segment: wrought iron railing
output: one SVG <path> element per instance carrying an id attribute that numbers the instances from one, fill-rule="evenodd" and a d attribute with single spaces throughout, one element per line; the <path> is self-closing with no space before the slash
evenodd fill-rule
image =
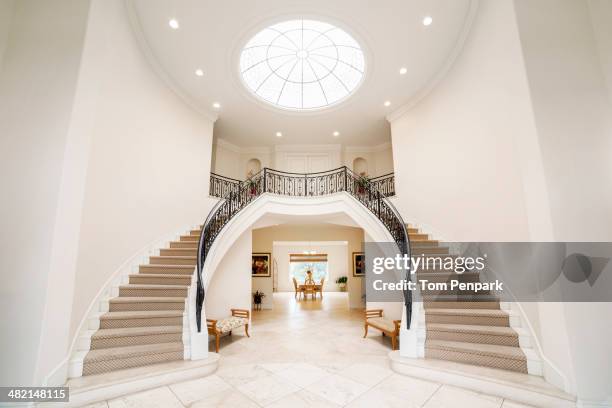
<path id="1" fill-rule="evenodd" d="M 242 181 L 228 177 L 219 175 L 211 172 L 209 192 L 210 196 L 222 198 L 226 196 L 229 192 L 237 187 Z"/>
<path id="2" fill-rule="evenodd" d="M 216 238 L 228 222 L 245 207 L 264 193 L 302 197 L 322 196 L 342 192 L 350 194 L 373 213 L 385 226 L 395 241 L 401 254 L 406 254 L 410 260 L 410 243 L 405 224 L 400 214 L 382 192 L 378 188 L 379 184 L 357 175 L 345 166 L 324 172 L 305 174 L 291 173 L 265 168 L 249 178 L 233 186 L 228 185 L 228 191 L 210 212 L 205 222 L 199 239 L 197 261 L 196 317 L 198 332 L 201 332 L 201 315 L 205 293 L 202 272 L 208 254 Z M 404 295 L 407 318 L 407 327 L 410 328 L 412 309 L 412 293 L 406 289 Z M 406 272 L 406 280 L 410 281 L 410 268 Z"/>
<path id="3" fill-rule="evenodd" d="M 395 186 L 394 173 L 390 173 L 385 175 L 369 179 L 373 189 L 378 191 L 384 195 L 382 196 L 388 197 L 395 196 Z"/>
<path id="4" fill-rule="evenodd" d="M 229 191 L 237 187 L 242 181 L 212 173 L 211 173 L 209 194 L 214 197 L 223 198 L 227 196 Z M 385 197 L 395 196 L 394 173 L 390 173 L 385 175 L 369 179 L 369 181 L 372 185 L 371 190 L 377 190 Z M 270 191 L 279 194 L 283 194 L 291 188 L 296 187 L 297 189 L 304 187 L 299 185 L 292 186 L 288 183 L 284 184 L 281 182 L 277 187 L 276 191 Z M 309 180 L 309 188 L 308 195 L 317 195 L 316 193 L 324 189 L 325 185 L 315 185 L 313 180 Z M 332 185 L 333 176 L 325 181 Z M 300 189 L 296 195 L 304 195 Z M 268 169 L 269 173 L 275 170 Z"/>

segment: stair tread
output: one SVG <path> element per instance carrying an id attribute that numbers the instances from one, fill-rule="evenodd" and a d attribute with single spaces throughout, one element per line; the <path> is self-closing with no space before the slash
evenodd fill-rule
<path id="1" fill-rule="evenodd" d="M 458 309 L 433 308 L 431 309 L 425 309 L 425 314 L 464 315 L 474 316 L 503 317 L 507 317 L 508 313 L 500 309 Z"/>
<path id="2" fill-rule="evenodd" d="M 183 316 L 184 311 L 178 310 L 164 310 L 160 311 L 127 311 L 107 312 L 100 316 L 100 320 L 119 319 L 146 318 L 170 317 L 174 317 Z"/>
<path id="3" fill-rule="evenodd" d="M 148 326 L 146 327 L 115 328 L 109 329 L 100 329 L 93 334 L 92 339 L 102 339 L 120 337 L 125 337 L 149 335 L 155 334 L 178 333 L 182 333 L 184 327 L 180 326 Z"/>
<path id="4" fill-rule="evenodd" d="M 84 360 L 87 363 L 102 361 L 112 360 L 156 354 L 179 351 L 183 351 L 184 347 L 182 342 L 173 342 L 171 343 L 163 343 L 142 345 L 119 347 L 92 350 L 87 353 Z"/>
<path id="5" fill-rule="evenodd" d="M 131 274 L 128 276 L 133 277 L 138 277 L 159 278 L 170 278 L 187 279 L 191 279 L 191 275 L 171 274 L 153 274 L 141 273 L 137 273 L 135 274 Z"/>
<path id="6" fill-rule="evenodd" d="M 159 267 L 166 268 L 172 268 L 189 269 L 193 270 L 195 266 L 191 265 L 184 265 L 178 264 L 180 265 L 164 264 L 147 264 L 145 265 L 140 265 L 141 268 L 161 268 Z"/>
<path id="7" fill-rule="evenodd" d="M 109 300 L 110 303 L 170 303 L 183 303 L 186 299 L 183 297 L 117 297 Z"/>
<path id="8" fill-rule="evenodd" d="M 426 327 L 428 331 L 439 331 L 463 333 L 474 333 L 517 337 L 518 335 L 511 327 L 497 326 L 470 325 L 456 324 L 434 323 L 428 323 Z"/>
<path id="9" fill-rule="evenodd" d="M 154 255 L 156 256 L 151 256 L 151 258 L 158 258 L 177 259 L 196 259 L 197 257 L 196 255 L 192 256 L 176 255 Z"/>
<path id="10" fill-rule="evenodd" d="M 121 285 L 120 288 L 129 289 L 185 289 L 189 288 L 189 285 L 173 285 L 151 284 L 124 284 L 126 285 Z"/>
<path id="11" fill-rule="evenodd" d="M 448 350 L 468 353 L 519 360 L 525 360 L 526 358 L 522 350 L 518 347 L 495 345 L 490 344 L 474 343 L 440 340 L 426 340 L 425 345 L 426 348 Z"/>

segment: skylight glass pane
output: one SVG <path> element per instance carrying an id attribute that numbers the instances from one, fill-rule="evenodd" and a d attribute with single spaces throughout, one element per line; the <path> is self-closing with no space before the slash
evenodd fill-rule
<path id="1" fill-rule="evenodd" d="M 286 109 L 303 110 L 322 108 L 338 102 L 350 95 L 361 83 L 365 69 L 365 62 L 363 52 L 357 42 L 346 32 L 327 23 L 311 20 L 292 20 L 273 25 L 256 34 L 245 46 L 241 54 L 240 67 L 243 80 L 247 87 L 260 98 L 269 103 Z"/>

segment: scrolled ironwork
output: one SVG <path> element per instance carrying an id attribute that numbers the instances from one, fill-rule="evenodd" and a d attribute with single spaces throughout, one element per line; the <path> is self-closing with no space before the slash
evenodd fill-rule
<path id="1" fill-rule="evenodd" d="M 227 196 L 229 192 L 236 188 L 242 181 L 228 177 L 219 175 L 211 172 L 209 192 L 209 195 L 215 197 L 223 198 Z"/>
<path id="2" fill-rule="evenodd" d="M 395 195 L 395 184 L 394 173 L 390 173 L 385 175 L 377 177 L 370 179 L 370 183 L 372 184 L 372 188 L 379 191 L 386 197 L 390 197 Z"/>
<path id="3" fill-rule="evenodd" d="M 390 233 L 397 245 L 400 252 L 410 257 L 410 243 L 405 224 L 400 214 L 386 197 L 395 190 L 388 187 L 393 181 L 392 174 L 370 180 L 362 176 L 357 175 L 345 166 L 324 172 L 302 174 L 292 173 L 266 168 L 242 182 L 230 179 L 237 183 L 227 184 L 227 192 L 210 212 L 203 226 L 198 245 L 197 269 L 196 316 L 198 331 L 201 331 L 201 315 L 205 294 L 202 272 L 208 254 L 216 238 L 228 222 L 245 207 L 264 193 L 301 197 L 313 197 L 345 192 L 351 195 L 367 208 L 380 220 Z M 404 296 L 407 318 L 407 327 L 410 329 L 412 305 L 411 291 L 405 291 Z M 406 279 L 410 281 L 410 268 L 406 272 Z"/>

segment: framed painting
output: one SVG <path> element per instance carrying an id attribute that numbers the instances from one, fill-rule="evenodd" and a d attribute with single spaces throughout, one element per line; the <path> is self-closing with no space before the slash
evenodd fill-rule
<path id="1" fill-rule="evenodd" d="M 270 265 L 271 253 L 252 253 L 252 277 L 270 277 L 271 275 Z"/>
<path id="2" fill-rule="evenodd" d="M 362 252 L 353 252 L 353 276 L 356 277 L 361 277 L 365 276 L 366 271 L 365 264 L 365 254 Z"/>

